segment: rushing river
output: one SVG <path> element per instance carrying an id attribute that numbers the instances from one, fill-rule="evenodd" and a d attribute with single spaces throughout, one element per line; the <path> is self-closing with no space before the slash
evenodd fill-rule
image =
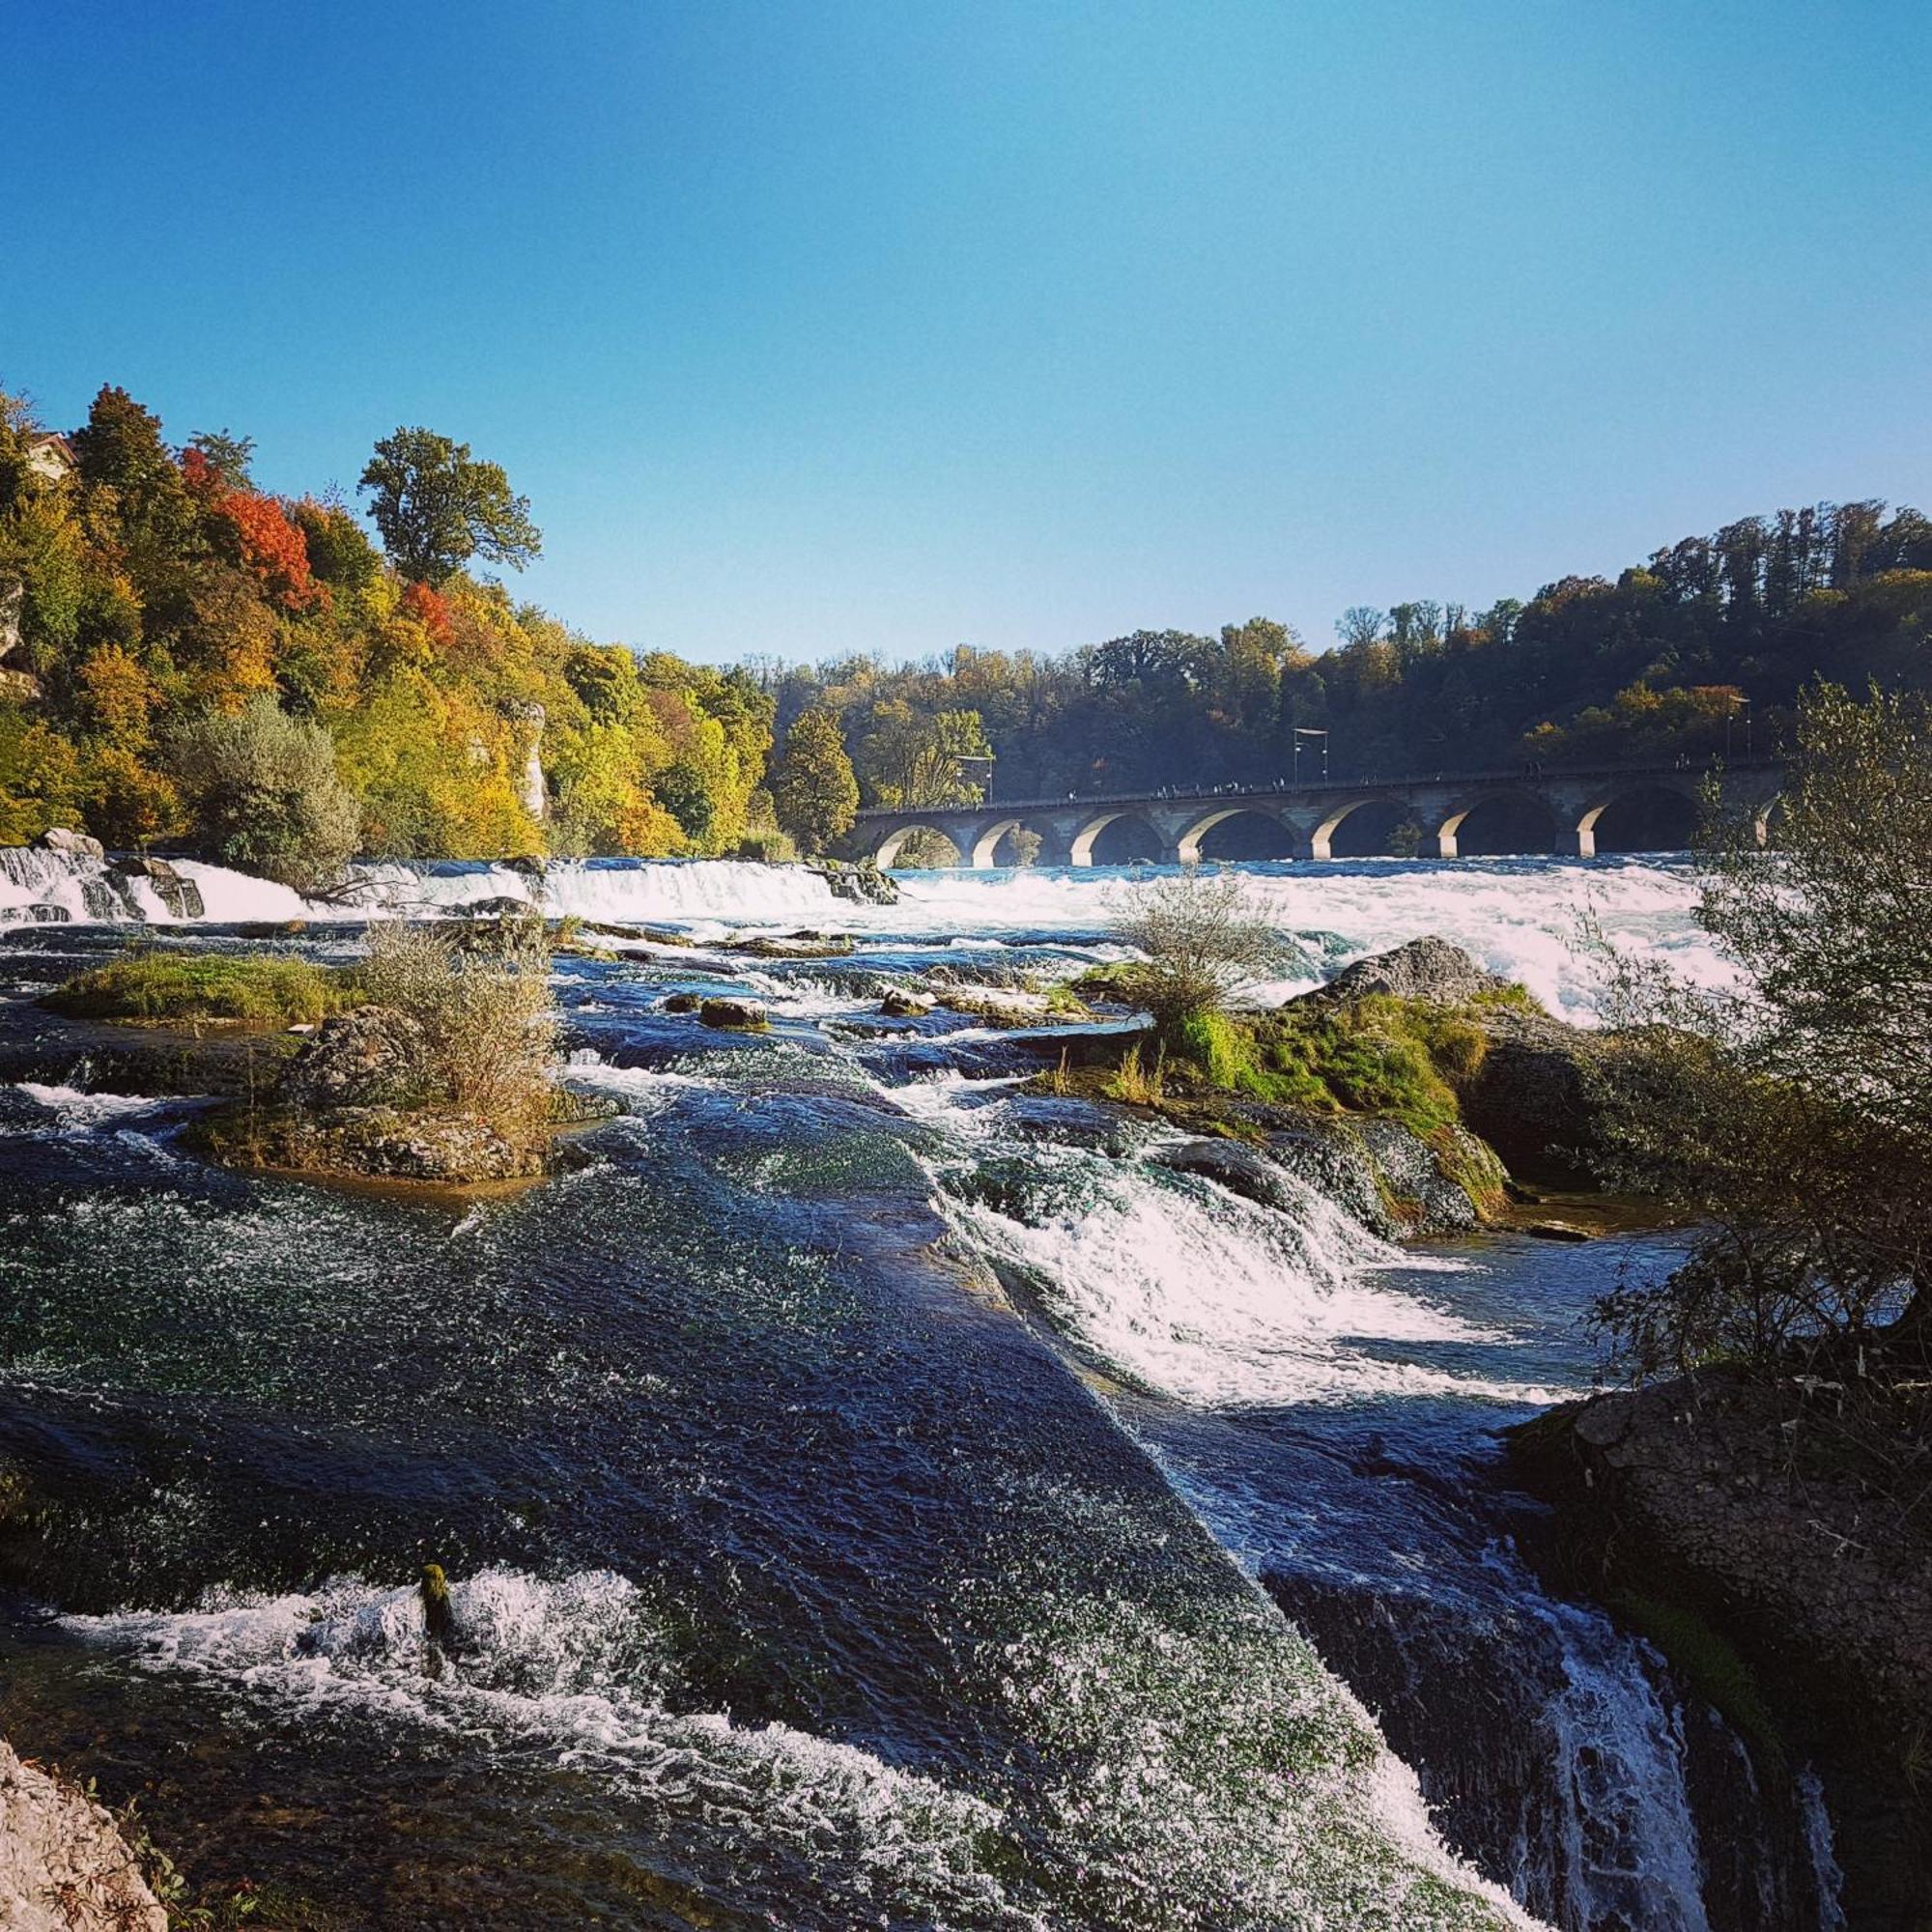
<path id="1" fill-rule="evenodd" d="M 880 992 L 936 965 L 1011 977 L 1103 959 L 1113 874 L 913 875 L 898 907 L 850 905 L 792 868 L 598 864 L 553 875 L 549 910 L 680 926 L 697 945 L 555 963 L 574 1082 L 622 1101 L 581 1170 L 500 1199 L 424 1201 L 211 1171 L 176 1142 L 195 1104 L 102 1094 L 78 1065 L 0 1090 L 0 1447 L 42 1508 L 33 1539 L 12 1539 L 0 1732 L 128 1797 L 196 1879 L 254 1879 L 341 1925 L 1348 1928 L 1548 1922 L 1584 1932 L 1724 1932 L 1836 1924 L 1830 1830 L 1810 1781 L 1776 1788 L 1642 1644 L 1535 1580 L 1540 1514 L 1502 1481 L 1495 1432 L 1591 1380 L 1581 1312 L 1622 1271 L 1668 1266 L 1672 1236 L 1391 1248 L 1311 1190 L 1265 1208 L 1152 1158 L 1164 1130 L 1019 1091 L 1038 1049 L 952 1014 L 882 1024 Z M 1439 932 L 1584 1021 L 1595 996 L 1578 923 L 1715 979 L 1682 867 L 1619 860 L 1255 867 L 1255 888 L 1302 958 L 1271 999 L 1399 940 Z M 86 923 L 85 881 L 31 855 L 0 869 L 0 1029 L 22 1026 L 29 999 L 137 930 Z M 209 914 L 190 933 L 143 903 L 151 943 L 236 946 L 235 923 L 302 915 L 291 894 L 188 866 Z M 427 910 L 532 890 L 520 872 L 455 867 L 371 874 L 370 892 Z M 853 930 L 860 950 L 832 961 L 746 960 L 715 943 L 748 927 Z M 721 1037 L 660 1005 L 681 989 L 752 993 L 772 1008 L 769 1037 Z M 430 1643 L 413 1584 L 425 1561 L 451 1577 L 454 1637 Z M 322 958 L 353 957 L 360 929 L 317 922 L 295 944 Z M 3 924 L 29 903 L 64 905 L 74 923 Z"/>

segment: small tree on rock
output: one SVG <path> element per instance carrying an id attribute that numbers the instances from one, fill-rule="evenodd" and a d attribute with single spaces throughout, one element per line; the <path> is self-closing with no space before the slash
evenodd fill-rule
<path id="1" fill-rule="evenodd" d="M 1264 975 L 1281 961 L 1287 950 L 1279 932 L 1257 911 L 1244 881 L 1234 871 L 1208 873 L 1192 868 L 1123 889 L 1112 924 L 1113 937 L 1146 956 L 1133 978 L 1134 997 L 1147 1008 L 1163 1041 L 1172 1040 L 1185 1024 L 1223 1008 L 1239 985 Z"/>

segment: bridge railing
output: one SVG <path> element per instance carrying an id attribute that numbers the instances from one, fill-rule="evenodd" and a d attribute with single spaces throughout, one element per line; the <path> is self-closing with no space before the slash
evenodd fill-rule
<path id="1" fill-rule="evenodd" d="M 991 799 L 973 804 L 864 808 L 857 818 L 896 818 L 918 813 L 1031 812 L 1120 805 L 1205 804 L 1233 798 L 1330 797 L 1444 785 L 1458 788 L 1599 779 L 1613 780 L 1781 771 L 1782 760 L 1772 758 L 1729 759 L 1715 755 L 1700 761 L 1536 768 L 1525 766 L 1468 772 L 1439 771 L 1295 782 L 1292 780 L 1200 789 L 1167 788 L 1157 791 L 1086 792 L 1023 799 Z"/>

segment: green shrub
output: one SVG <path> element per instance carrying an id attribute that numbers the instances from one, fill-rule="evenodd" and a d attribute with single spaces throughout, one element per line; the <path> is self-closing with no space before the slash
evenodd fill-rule
<path id="1" fill-rule="evenodd" d="M 349 989 L 339 977 L 305 960 L 281 954 L 179 953 L 156 951 L 131 952 L 72 979 L 46 999 L 49 1006 L 72 1016 L 151 1024 L 192 1024 L 215 1022 L 264 1029 L 319 1021 L 348 1004 Z"/>
<path id="2" fill-rule="evenodd" d="M 738 841 L 733 856 L 740 860 L 771 864 L 792 863 L 798 859 L 798 848 L 791 837 L 780 829 L 747 831 Z"/>

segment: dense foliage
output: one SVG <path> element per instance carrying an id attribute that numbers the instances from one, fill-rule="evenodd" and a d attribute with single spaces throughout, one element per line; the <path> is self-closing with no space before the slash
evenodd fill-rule
<path id="1" fill-rule="evenodd" d="M 1734 989 L 1710 991 L 1625 962 L 1615 986 L 1621 1045 L 1601 1066 L 1613 1179 L 1670 1201 L 1706 1229 L 1690 1263 L 1664 1283 L 1619 1292 L 1599 1315 L 1638 1376 L 1724 1361 L 1782 1375 L 1807 1356 L 1835 1390 L 1910 1385 L 1923 1395 L 1924 1350 L 1932 1331 L 1932 741 L 1924 699 L 1875 693 L 1863 702 L 1827 686 L 1800 709 L 1790 774 L 1768 855 L 1743 827 L 1716 853 L 1699 917 L 1743 971 Z M 1881 1374 L 1889 1360 L 1908 1367 L 1904 1385 Z"/>
<path id="2" fill-rule="evenodd" d="M 783 727 L 810 706 L 838 717 L 868 803 L 942 803 L 978 796 L 990 768 L 964 753 L 994 752 L 990 797 L 1010 799 L 1229 782 L 1264 783 L 1293 775 L 1296 733 L 1322 733 L 1335 776 L 1676 758 L 1779 745 L 1800 692 L 1816 676 L 1906 689 L 1932 686 L 1932 519 L 1859 501 L 1743 520 L 1712 535 L 1670 544 L 1615 579 L 1570 577 L 1478 612 L 1430 600 L 1348 611 L 1338 624 L 1337 647 L 1317 655 L 1287 626 L 1259 616 L 1211 636 L 1151 630 L 1050 656 L 959 648 L 943 660 L 891 670 L 870 658 L 763 669 Z M 1324 740 L 1304 735 L 1301 777 L 1313 776 Z M 988 742 L 965 742 L 966 719 Z"/>
<path id="3" fill-rule="evenodd" d="M 699 855 L 728 852 L 771 811 L 758 790 L 771 739 L 771 701 L 751 677 L 592 642 L 459 567 L 472 554 L 519 564 L 539 540 L 500 469 L 430 432 L 399 432 L 380 445 L 366 473 L 391 551 L 385 561 L 345 504 L 330 497 L 274 498 L 250 480 L 251 444 L 221 430 L 171 447 L 155 414 L 109 386 L 70 438 L 49 436 L 19 400 L 0 397 L 0 843 L 23 842 L 53 824 L 82 827 L 117 847 L 175 840 L 300 884 L 318 880 L 352 848 L 379 856 L 500 856 L 527 853 Z M 540 744 L 540 797 L 527 782 L 531 751 Z"/>

